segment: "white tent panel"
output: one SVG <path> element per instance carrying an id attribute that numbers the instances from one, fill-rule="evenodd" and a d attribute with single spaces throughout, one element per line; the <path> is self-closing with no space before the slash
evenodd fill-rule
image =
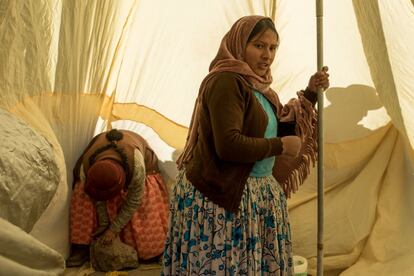
<path id="1" fill-rule="evenodd" d="M 71 187 L 71 173 L 75 161 L 94 133 L 110 127 L 131 129 L 142 134 L 160 157 L 162 170 L 172 183 L 176 172 L 174 161 L 184 145 L 191 114 L 201 81 L 208 71 L 208 67 L 218 48 L 221 38 L 235 20 L 244 15 L 259 14 L 273 17 L 281 39 L 276 59 L 272 67 L 274 81 L 272 85 L 284 103 L 306 86 L 309 77 L 316 69 L 316 32 L 315 1 L 303 0 L 252 1 L 228 0 L 198 0 L 166 1 L 162 0 L 84 1 L 60 0 L 19 1 L 6 0 L 0 3 L 0 106 L 20 118 L 51 144 L 62 177 L 53 198 L 31 233 L 32 237 L 66 257 L 68 252 L 68 223 L 67 216 Z M 324 130 L 325 140 L 325 267 L 326 275 L 413 275 L 414 241 L 412 237 L 414 206 L 412 199 L 414 195 L 414 123 L 411 119 L 414 114 L 414 57 L 411 53 L 414 43 L 414 11 L 413 0 L 336 0 L 324 2 L 324 63 L 330 67 L 331 87 L 325 94 Z M 315 274 L 316 254 L 316 171 L 314 168 L 309 178 L 289 202 L 295 254 L 309 258 L 311 274 Z M 48 252 L 52 266 L 62 269 L 53 252 Z"/>

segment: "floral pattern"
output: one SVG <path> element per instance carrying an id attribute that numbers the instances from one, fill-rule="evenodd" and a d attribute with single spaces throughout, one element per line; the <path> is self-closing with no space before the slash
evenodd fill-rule
<path id="1" fill-rule="evenodd" d="M 166 244 L 161 275 L 293 275 L 292 247 L 288 217 L 286 198 L 280 186 L 272 176 L 260 177 L 249 177 L 245 186 L 238 213 L 234 214 L 211 202 L 198 191 L 185 177 L 185 173 L 181 171 L 178 177 L 178 181 L 174 188 L 170 206 L 169 229 Z"/>

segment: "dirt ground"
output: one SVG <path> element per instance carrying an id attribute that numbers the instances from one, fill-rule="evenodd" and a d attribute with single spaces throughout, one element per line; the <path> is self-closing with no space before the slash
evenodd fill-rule
<path id="1" fill-rule="evenodd" d="M 125 272 L 129 273 L 125 276 L 159 276 L 160 274 L 160 265 L 156 263 L 152 264 L 141 264 L 137 269 L 125 271 Z M 67 268 L 65 271 L 64 276 L 85 276 L 89 275 L 94 276 L 103 276 L 106 274 L 103 272 L 97 272 L 92 269 L 89 262 L 88 262 L 83 265 L 83 266 L 75 268 Z M 124 276 L 123 274 L 120 274 L 120 276 Z"/>

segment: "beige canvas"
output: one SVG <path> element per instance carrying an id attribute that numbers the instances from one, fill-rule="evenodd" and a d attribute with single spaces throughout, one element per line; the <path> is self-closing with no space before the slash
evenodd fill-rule
<path id="1" fill-rule="evenodd" d="M 24 1 L 4 0 L 0 4 L 0 106 L 20 118 L 46 139 L 54 148 L 56 161 L 63 175 L 57 192 L 33 231 L 33 236 L 66 258 L 68 253 L 68 225 L 67 214 L 72 182 L 71 172 L 75 161 L 93 134 L 110 127 L 125 128 L 137 131 L 145 137 L 160 157 L 162 170 L 172 184 L 176 172 L 174 161 L 185 143 L 185 138 L 198 88 L 218 47 L 221 38 L 235 20 L 244 15 L 258 14 L 272 17 L 280 34 L 281 42 L 272 70 L 274 79 L 273 87 L 284 103 L 307 85 L 308 78 L 316 69 L 316 32 L 315 1 L 301 0 L 251 1 L 229 0 L 200 0 L 164 1 L 160 0 L 86 1 L 52 0 Z M 411 52 L 414 45 L 414 2 L 407 0 L 325 0 L 324 5 L 324 63 L 330 67 L 331 87 L 325 94 L 324 122 L 325 152 L 325 219 L 324 262 L 326 275 L 413 275 L 414 241 L 412 237 L 414 206 L 414 123 L 411 119 L 414 114 L 414 56 Z M 315 168 L 306 182 L 289 201 L 295 255 L 306 256 L 310 265 L 309 272 L 314 274 L 316 266 L 317 209 L 316 204 L 317 177 Z"/>

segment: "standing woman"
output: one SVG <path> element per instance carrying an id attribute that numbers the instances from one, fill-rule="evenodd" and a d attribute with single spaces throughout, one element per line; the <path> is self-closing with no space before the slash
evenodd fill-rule
<path id="1" fill-rule="evenodd" d="M 163 266 L 162 275 L 293 275 L 292 245 L 286 198 L 304 179 L 309 171 L 310 162 L 316 158 L 316 113 L 314 108 L 317 98 L 317 87 L 329 88 L 329 76 L 325 70 L 314 74 L 310 79 L 306 90 L 298 92 L 298 96 L 282 107 L 277 95 L 270 87 L 272 80 L 270 67 L 274 59 L 279 42 L 279 36 L 271 19 L 260 16 L 247 16 L 239 19 L 224 37 L 217 54 L 210 66 L 210 72 L 202 82 L 195 106 L 185 149 L 178 161 L 180 170 L 171 200 L 169 224 Z"/>

